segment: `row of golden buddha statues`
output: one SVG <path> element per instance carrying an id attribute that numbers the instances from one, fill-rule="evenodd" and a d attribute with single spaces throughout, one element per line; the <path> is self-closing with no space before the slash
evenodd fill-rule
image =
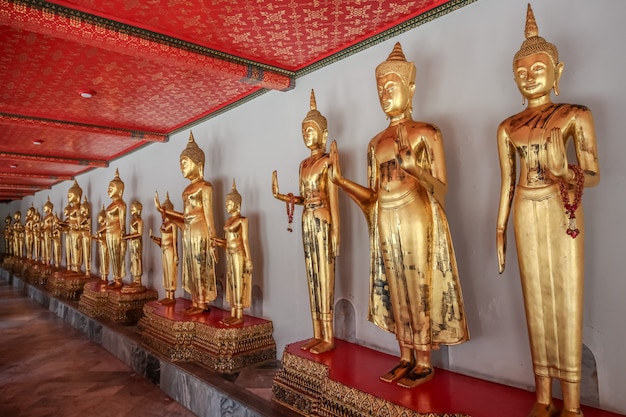
<path id="1" fill-rule="evenodd" d="M 415 90 L 416 65 L 407 61 L 399 43 L 375 71 L 380 104 L 390 124 L 367 145 L 367 184 L 361 186 L 341 173 L 338 147 L 334 140 L 327 151 L 328 127 L 311 91 L 310 110 L 302 123 L 302 137 L 311 154 L 299 164 L 299 193 L 280 193 L 277 172 L 272 175 L 272 196 L 286 204 L 290 227 L 295 205 L 302 205 L 302 237 L 314 336 L 300 347 L 318 355 L 334 349 L 333 322 L 335 263 L 340 247 L 339 190 L 345 192 L 362 210 L 370 232 L 370 294 L 368 320 L 397 337 L 400 353 L 399 364 L 379 378 L 410 389 L 434 378 L 430 352 L 442 345 L 456 345 L 469 340 L 459 276 L 444 201 L 448 187 L 442 133 L 435 125 L 412 119 L 412 101 Z M 557 48 L 540 36 L 530 4 L 527 13 L 524 42 L 512 61 L 514 77 L 526 108 L 502 122 L 496 131 L 502 182 L 497 223 L 496 243 L 500 274 L 505 266 L 507 223 L 514 207 L 514 228 L 537 392 L 536 402 L 529 416 L 581 416 L 580 399 L 582 340 L 584 224 L 581 201 L 583 188 L 595 186 L 600 178 L 592 113 L 585 106 L 552 103 L 552 89 L 557 95 L 564 64 L 559 61 Z M 213 217 L 212 184 L 204 179 L 204 155 L 191 134 L 186 148 L 180 155 L 181 174 L 191 182 L 182 193 L 183 211 L 177 213 L 168 197 L 162 203 L 156 194 L 154 202 L 163 219 L 160 238 L 152 237 L 162 250 L 166 303 L 174 301 L 177 265 L 177 229 L 182 231 L 182 287 L 191 294 L 192 305 L 185 314 L 201 314 L 217 296 L 215 275 L 216 247 L 224 247 L 227 255 L 227 296 L 232 306 L 230 324 L 241 324 L 243 309 L 249 306 L 252 269 L 246 219 L 240 215 L 241 198 L 234 185 L 226 200 L 226 209 L 231 216 L 224 227 L 225 238 L 218 238 Z M 117 175 L 108 188 L 112 203 L 98 215 L 99 230 L 91 237 L 88 202 L 80 203 L 81 192 L 76 182 L 70 190 L 64 221 L 54 215 L 49 200 L 44 206 L 43 220 L 34 209 L 29 209 L 24 227 L 17 211 L 12 226 L 7 218 L 7 245 L 14 252 L 40 258 L 59 267 L 60 232 L 66 232 L 67 266 L 77 272 L 81 266 L 81 236 L 85 269 L 90 272 L 88 243 L 92 238 L 100 241 L 101 275 L 105 280 L 110 259 L 114 286 L 122 285 L 126 241 L 131 253 L 132 286 L 141 286 L 141 203 L 131 204 L 130 234 L 125 233 L 123 184 Z M 560 381 L 563 397 L 563 410 L 557 410 L 552 400 L 552 378 Z M 571 138 L 577 163 L 568 162 L 566 147 Z"/>

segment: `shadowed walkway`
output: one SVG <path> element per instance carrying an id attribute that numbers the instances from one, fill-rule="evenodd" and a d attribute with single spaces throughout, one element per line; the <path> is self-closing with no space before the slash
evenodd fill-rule
<path id="1" fill-rule="evenodd" d="M 76 417 L 80 416 L 143 417 L 186 417 L 195 415 L 170 398 L 157 387 L 142 377 L 100 346 L 88 339 L 52 313 L 22 294 L 5 281 L 0 280 L 0 416 L 13 417 Z"/>

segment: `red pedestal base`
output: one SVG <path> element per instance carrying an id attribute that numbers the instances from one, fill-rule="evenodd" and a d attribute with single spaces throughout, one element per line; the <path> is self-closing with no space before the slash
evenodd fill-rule
<path id="1" fill-rule="evenodd" d="M 436 369 L 434 379 L 413 389 L 402 388 L 395 384 L 381 381 L 379 377 L 397 365 L 399 358 L 358 345 L 335 339 L 335 350 L 318 355 L 299 349 L 304 341 L 291 344 L 286 347 L 282 360 L 283 368 L 274 378 L 273 395 L 274 400 L 304 415 L 331 417 L 339 416 L 343 417 L 384 415 L 413 417 L 438 416 L 506 417 L 527 417 L 535 401 L 535 393 L 459 374 L 441 369 Z M 617 414 L 583 406 L 584 417 L 619 417 Z"/>

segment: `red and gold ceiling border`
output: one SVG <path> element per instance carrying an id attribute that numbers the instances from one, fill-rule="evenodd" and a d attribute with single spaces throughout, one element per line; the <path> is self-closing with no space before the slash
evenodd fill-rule
<path id="1" fill-rule="evenodd" d="M 73 9 L 68 8 L 41 0 L 0 0 L 0 24 L 13 25 L 19 21 L 20 27 L 36 33 L 52 36 L 124 54 L 128 54 L 154 62 L 168 64 L 174 62 L 185 69 L 204 71 L 212 71 L 238 79 L 242 82 L 267 89 L 285 91 L 292 89 L 295 85 L 294 73 L 265 65 L 143 29 L 106 19 Z"/>
<path id="2" fill-rule="evenodd" d="M 303 76 L 369 48 L 370 47 L 402 34 L 415 28 L 459 9 L 478 0 L 451 0 L 447 1 L 443 0 L 440 4 L 407 20 L 368 38 L 360 41 L 351 46 L 344 49 L 300 70 L 296 71 L 296 78 Z"/>

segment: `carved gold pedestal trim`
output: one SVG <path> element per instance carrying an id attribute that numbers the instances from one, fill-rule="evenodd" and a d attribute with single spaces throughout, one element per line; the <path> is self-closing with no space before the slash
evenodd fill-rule
<path id="1" fill-rule="evenodd" d="M 221 373 L 233 373 L 245 367 L 271 360 L 276 359 L 276 346 L 273 337 L 273 325 L 271 321 L 244 315 L 244 324 L 228 327 L 220 323 L 221 320 L 230 316 L 230 312 L 213 307 L 210 312 L 194 315 L 185 315 L 181 313 L 191 305 L 190 301 L 178 298 L 175 304 L 164 306 L 154 302 L 147 303 L 144 308 L 144 316 L 137 325 L 144 343 L 174 361 L 195 361 L 212 370 Z"/>
<path id="2" fill-rule="evenodd" d="M 79 300 L 82 293 L 84 289 L 85 284 L 90 282 L 94 282 L 97 278 L 90 275 L 85 274 L 81 273 L 73 273 L 65 277 L 64 284 L 62 291 L 61 296 L 71 300 Z"/>
<path id="3" fill-rule="evenodd" d="M 109 288 L 106 284 L 101 281 L 93 281 L 85 284 L 79 302 L 79 310 L 87 315 L 91 317 L 102 317 L 119 324 L 131 325 L 137 323 L 143 315 L 143 308 L 146 303 L 157 299 L 158 295 L 156 291 L 147 289 L 142 292 L 123 293 L 120 288 Z"/>
<path id="4" fill-rule="evenodd" d="M 304 416 L 327 417 L 368 417 L 372 416 L 407 417 L 469 417 L 469 415 L 430 409 L 442 407 L 431 406 L 429 399 L 433 395 L 430 390 L 421 391 L 419 387 L 410 390 L 393 384 L 389 384 L 379 381 L 377 365 L 387 355 L 343 341 L 335 340 L 336 350 L 317 355 L 298 349 L 304 342 L 295 343 L 286 347 L 282 359 L 282 368 L 275 376 L 272 391 L 272 399 Z"/>
<path id="5" fill-rule="evenodd" d="M 81 295 L 79 302 L 79 310 L 88 316 L 93 318 L 104 317 L 105 308 L 108 298 L 107 288 L 106 284 L 102 284 L 101 282 L 92 282 L 84 285 L 83 292 Z M 51 280 L 47 281 L 51 283 Z"/>
<path id="6" fill-rule="evenodd" d="M 65 286 L 65 279 L 63 275 L 64 271 L 56 270 L 50 274 L 45 285 L 47 290 L 54 296 L 59 297 L 62 293 Z"/>
<path id="7" fill-rule="evenodd" d="M 53 296 L 62 297 L 72 300 L 79 300 L 83 291 L 84 287 L 87 283 L 93 282 L 96 278 L 88 274 L 64 270 L 49 270 L 45 280 L 45 285 L 48 290 Z"/>

